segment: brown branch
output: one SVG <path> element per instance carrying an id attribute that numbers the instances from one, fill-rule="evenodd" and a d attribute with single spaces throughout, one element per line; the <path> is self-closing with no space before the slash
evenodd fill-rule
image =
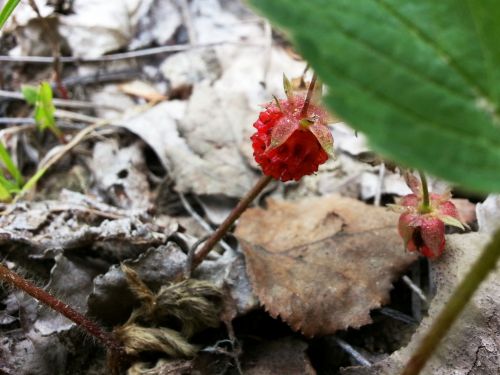
<path id="1" fill-rule="evenodd" d="M 120 342 L 110 333 L 104 330 L 95 323 L 71 307 L 44 290 L 36 286 L 13 271 L 12 271 L 0 262 L 0 279 L 5 282 L 22 290 L 44 304 L 68 318 L 102 343 L 109 350 L 119 356 L 123 356 L 123 348 Z"/>
<path id="2" fill-rule="evenodd" d="M 269 176 L 262 176 L 248 193 L 242 198 L 238 204 L 224 221 L 204 244 L 202 248 L 195 254 L 191 268 L 192 270 L 198 266 L 213 248 L 222 238 L 241 215 L 257 196 L 268 184 L 273 178 Z"/>
<path id="3" fill-rule="evenodd" d="M 303 108 L 302 108 L 300 116 L 302 117 L 306 117 L 307 116 L 307 112 L 309 108 L 312 97 L 314 93 L 314 90 L 317 79 L 317 76 L 315 72 L 312 77 L 312 79 L 309 85 L 309 86 L 306 98 L 304 102 Z"/>

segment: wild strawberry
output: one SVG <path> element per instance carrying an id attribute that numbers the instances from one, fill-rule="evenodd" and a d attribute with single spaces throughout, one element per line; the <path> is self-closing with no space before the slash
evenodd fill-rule
<path id="1" fill-rule="evenodd" d="M 420 191 L 422 190 L 418 181 L 414 176 L 409 175 L 407 181 L 413 193 L 403 197 L 398 205 L 391 206 L 402 213 L 400 217 L 398 226 L 399 232 L 405 243 L 406 248 L 410 251 L 416 251 L 425 256 L 431 258 L 435 258 L 441 255 L 445 246 L 445 224 L 454 226 L 464 229 L 457 210 L 454 204 L 450 201 L 451 195 L 449 192 L 441 195 L 432 193 L 428 195 L 428 205 L 425 201 L 425 195 Z"/>
<path id="2" fill-rule="evenodd" d="M 261 167 L 264 174 L 283 181 L 298 180 L 305 175 L 311 174 L 317 171 L 320 164 L 324 163 L 333 152 L 333 138 L 327 126 L 327 113 L 316 104 L 308 104 L 305 115 L 303 109 L 307 99 L 303 96 L 291 93 L 290 85 L 285 76 L 284 80 L 287 99 L 279 100 L 270 103 L 265 106 L 265 111 L 261 112 L 258 119 L 253 125 L 258 131 L 251 137 L 255 160 Z"/>

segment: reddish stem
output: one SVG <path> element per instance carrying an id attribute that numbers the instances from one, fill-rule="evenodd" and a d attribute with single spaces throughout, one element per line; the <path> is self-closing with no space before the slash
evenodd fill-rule
<path id="1" fill-rule="evenodd" d="M 314 90 L 317 79 L 317 76 L 315 72 L 312 77 L 312 79 L 309 85 L 307 95 L 300 115 L 301 117 L 305 117 L 307 116 L 307 112 L 314 93 Z"/>
<path id="2" fill-rule="evenodd" d="M 33 284 L 9 269 L 4 265 L 0 263 L 0 279 L 22 290 L 33 297 L 74 322 L 97 339 L 114 354 L 119 357 L 123 357 L 123 348 L 119 341 L 111 334 L 103 330 L 96 324 L 63 302 L 47 292 Z"/>
<path id="3" fill-rule="evenodd" d="M 240 201 L 237 206 L 233 209 L 229 215 L 206 242 L 204 242 L 203 247 L 195 254 L 191 269 L 195 268 L 199 265 L 212 249 L 217 244 L 246 209 L 257 196 L 268 184 L 273 178 L 269 176 L 262 176 L 253 187 Z"/>

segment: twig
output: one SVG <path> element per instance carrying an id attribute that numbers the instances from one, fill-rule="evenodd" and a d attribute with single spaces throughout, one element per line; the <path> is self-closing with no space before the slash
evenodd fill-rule
<path id="1" fill-rule="evenodd" d="M 307 111 L 308 111 L 311 100 L 314 93 L 314 88 L 316 83 L 317 77 L 316 73 L 314 73 L 308 89 L 306 99 L 305 99 L 303 107 L 301 111 L 301 117 L 303 117 L 307 116 Z"/>
<path id="2" fill-rule="evenodd" d="M 500 257 L 500 229 L 495 234 L 492 240 L 483 250 L 481 254 L 464 278 L 456 288 L 452 295 L 444 306 L 427 333 L 408 362 L 401 375 L 415 375 L 419 374 L 440 343 L 471 298 L 472 296 L 486 278 L 496 267 L 497 262 Z"/>
<path id="3" fill-rule="evenodd" d="M 0 117 L 0 125 L 9 124 L 32 125 L 35 124 L 35 120 L 31 117 Z"/>
<path id="4" fill-rule="evenodd" d="M 379 172 L 375 195 L 374 200 L 374 205 L 376 206 L 380 206 L 383 187 L 385 174 L 385 164 L 382 162 L 379 167 Z"/>
<path id="5" fill-rule="evenodd" d="M 253 187 L 240 201 L 224 221 L 204 244 L 202 248 L 195 254 L 192 265 L 192 269 L 196 268 L 199 265 L 212 249 L 222 238 L 234 223 L 258 195 L 268 184 L 273 178 L 269 176 L 262 176 Z"/>
<path id="6" fill-rule="evenodd" d="M 72 100 L 66 99 L 60 99 L 56 98 L 52 100 L 54 105 L 57 107 L 78 108 L 83 109 L 93 109 L 98 108 L 111 109 L 115 109 L 117 108 L 109 105 L 105 105 L 98 103 L 94 103 L 83 101 Z M 4 90 L 0 90 L 0 97 L 26 101 L 22 93 Z"/>
<path id="7" fill-rule="evenodd" d="M 339 347 L 340 347 L 345 351 L 359 364 L 366 367 L 370 367 L 372 365 L 370 361 L 368 360 L 348 343 L 345 341 L 333 335 L 333 339 Z"/>
<path id="8" fill-rule="evenodd" d="M 62 81 L 65 87 L 70 87 L 82 85 L 88 85 L 105 83 L 129 80 L 133 78 L 139 77 L 143 74 L 141 70 L 136 68 L 126 69 L 110 71 L 103 71 L 97 70 L 94 74 L 80 75 L 66 78 Z"/>
<path id="9" fill-rule="evenodd" d="M 192 49 L 205 48 L 209 48 L 222 45 L 235 45 L 247 47 L 265 47 L 265 45 L 258 43 L 237 42 L 227 41 L 220 41 L 211 43 L 191 45 L 188 44 L 164 46 L 151 48 L 128 52 L 105 55 L 100 57 L 92 58 L 85 58 L 73 56 L 64 56 L 60 58 L 60 63 L 97 63 L 129 59 L 145 57 L 158 54 L 184 51 Z M 44 56 L 21 56 L 15 57 L 4 55 L 0 55 L 0 62 L 16 62 L 27 63 L 48 64 L 52 64 L 54 60 L 54 57 Z"/>
<path id="10" fill-rule="evenodd" d="M 384 307 L 378 310 L 381 314 L 408 324 L 418 324 L 418 321 L 412 317 L 397 310 L 390 308 Z"/>
<path id="11" fill-rule="evenodd" d="M 203 228 L 211 235 L 214 231 L 210 224 L 201 217 L 194 209 L 186 198 L 184 194 L 183 193 L 179 193 L 179 195 L 181 202 L 186 210 L 200 225 Z M 224 250 L 227 251 L 232 251 L 232 248 L 223 240 L 221 240 L 220 243 Z"/>
<path id="12" fill-rule="evenodd" d="M 115 353 L 120 357 L 124 355 L 123 349 L 121 344 L 112 334 L 101 329 L 98 325 L 81 314 L 52 295 L 36 286 L 9 269 L 0 262 L 0 278 L 1 280 L 22 290 L 44 304 L 63 315 L 75 323 L 81 328 L 100 341 L 106 348 Z"/>
<path id="13" fill-rule="evenodd" d="M 422 301 L 426 303 L 428 302 L 426 297 L 422 290 L 414 283 L 413 282 L 408 276 L 404 275 L 402 278 L 403 281 Z"/>
<path id="14" fill-rule="evenodd" d="M 80 113 L 69 111 L 59 109 L 55 111 L 54 115 L 56 118 L 63 119 L 73 120 L 88 123 L 95 123 L 103 120 L 99 118 L 92 116 L 85 115 Z"/>

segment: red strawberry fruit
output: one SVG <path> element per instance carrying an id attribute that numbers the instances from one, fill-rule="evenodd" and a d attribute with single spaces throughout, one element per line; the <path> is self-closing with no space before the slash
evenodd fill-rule
<path id="1" fill-rule="evenodd" d="M 257 121 L 253 125 L 258 131 L 251 137 L 255 160 L 261 167 L 264 174 L 283 181 L 298 180 L 305 175 L 311 174 L 317 171 L 320 164 L 326 162 L 329 156 L 333 155 L 333 138 L 327 124 L 327 113 L 321 108 L 315 104 L 309 104 L 304 96 L 291 93 L 289 82 L 284 78 L 287 99 L 279 100 L 270 103 L 265 106 L 265 111 L 261 112 Z M 305 113 L 303 105 L 307 105 Z"/>

